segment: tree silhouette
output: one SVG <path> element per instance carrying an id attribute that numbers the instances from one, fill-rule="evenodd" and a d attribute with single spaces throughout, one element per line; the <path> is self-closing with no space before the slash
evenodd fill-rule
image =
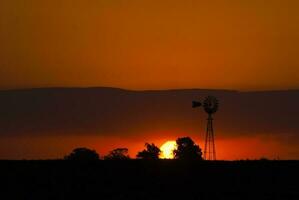
<path id="1" fill-rule="evenodd" d="M 154 143 L 150 144 L 149 143 L 145 143 L 146 150 L 145 148 L 143 151 L 139 152 L 138 153 L 136 157 L 141 159 L 145 159 L 154 160 L 159 159 L 159 154 L 160 156 L 161 151 Z"/>
<path id="2" fill-rule="evenodd" d="M 116 149 L 115 149 L 109 152 L 110 153 L 103 158 L 106 160 L 127 160 L 131 158 L 127 155 L 128 153 L 128 149 L 126 148 L 118 148 Z"/>
<path id="3" fill-rule="evenodd" d="M 95 160 L 99 160 L 99 155 L 95 150 L 91 150 L 87 148 L 81 147 L 83 148 L 75 148 L 70 154 L 65 156 L 64 159 L 67 160 L 78 160 L 86 161 Z"/>
<path id="4" fill-rule="evenodd" d="M 202 152 L 199 146 L 195 144 L 193 140 L 189 137 L 182 137 L 184 138 L 179 138 L 176 140 L 177 146 L 177 150 L 176 148 L 173 152 L 176 159 L 186 159 L 190 160 L 194 159 L 198 159 L 202 160 Z"/>

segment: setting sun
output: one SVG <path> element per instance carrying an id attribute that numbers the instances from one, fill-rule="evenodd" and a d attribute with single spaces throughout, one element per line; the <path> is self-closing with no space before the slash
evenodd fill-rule
<path id="1" fill-rule="evenodd" d="M 168 141 L 164 143 L 160 148 L 160 149 L 162 152 L 160 156 L 160 158 L 165 159 L 172 159 L 174 158 L 173 149 L 174 151 L 177 147 L 176 146 L 176 142 L 174 141 Z"/>

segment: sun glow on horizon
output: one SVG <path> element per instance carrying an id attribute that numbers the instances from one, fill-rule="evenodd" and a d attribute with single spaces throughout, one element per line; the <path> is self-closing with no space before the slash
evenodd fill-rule
<path id="1" fill-rule="evenodd" d="M 161 152 L 160 158 L 165 159 L 173 159 L 174 157 L 173 150 L 175 150 L 177 148 L 176 143 L 175 141 L 169 141 L 165 142 L 160 148 Z"/>

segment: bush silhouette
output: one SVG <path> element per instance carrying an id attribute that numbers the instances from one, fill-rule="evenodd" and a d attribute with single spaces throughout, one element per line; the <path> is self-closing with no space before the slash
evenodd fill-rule
<path id="1" fill-rule="evenodd" d="M 110 153 L 103 158 L 106 160 L 127 160 L 131 158 L 128 155 L 128 149 L 126 148 L 118 148 L 116 149 L 115 149 L 109 152 Z"/>
<path id="2" fill-rule="evenodd" d="M 91 150 L 87 148 L 81 147 L 83 148 L 77 148 L 73 150 L 70 154 L 64 157 L 65 160 L 80 160 L 84 161 L 95 160 L 99 160 L 99 155 L 95 150 Z"/>
<path id="3" fill-rule="evenodd" d="M 141 159 L 145 159 L 154 160 L 159 159 L 159 156 L 161 152 L 161 150 L 154 144 L 145 143 L 146 150 L 145 148 L 143 151 L 139 152 L 138 153 L 136 157 Z"/>
<path id="4" fill-rule="evenodd" d="M 199 146 L 195 144 L 193 140 L 189 137 L 185 137 L 181 138 L 178 138 L 176 141 L 177 145 L 177 149 L 173 151 L 175 159 L 186 159 L 190 160 L 194 159 L 198 159 L 202 160 L 202 152 Z"/>

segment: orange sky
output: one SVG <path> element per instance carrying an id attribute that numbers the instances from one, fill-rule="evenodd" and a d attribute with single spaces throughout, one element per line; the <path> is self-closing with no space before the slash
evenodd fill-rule
<path id="1" fill-rule="evenodd" d="M 61 1 L 57 0 L 48 1 L 30 0 L 0 1 L 0 88 L 14 88 L 56 86 L 110 86 L 133 89 L 202 88 L 220 88 L 254 90 L 299 88 L 299 59 L 297 55 L 299 43 L 299 17 L 298 13 L 299 3 L 293 0 L 272 0 L 267 1 L 253 0 L 249 1 L 223 0 L 208 1 L 152 0 L 92 0 L 88 1 L 70 0 Z"/>
<path id="2" fill-rule="evenodd" d="M 133 158 L 135 158 L 137 152 L 143 150 L 145 142 L 153 142 L 159 147 L 168 140 L 174 140 L 178 137 L 163 137 L 153 134 L 152 138 L 147 136 L 142 139 L 135 139 L 123 137 L 121 138 L 114 137 L 88 136 L 69 136 L 41 137 L 23 136 L 15 138 L 3 138 L 0 142 L 0 159 L 54 159 L 61 158 L 71 152 L 72 149 L 79 147 L 87 147 L 95 150 L 100 154 L 101 158 L 114 148 L 125 147 L 129 148 L 129 155 Z M 225 139 L 216 139 L 217 159 L 223 160 L 256 159 L 264 158 L 275 159 L 298 159 L 298 150 L 296 145 L 291 145 L 287 146 L 276 139 L 272 137 L 255 137 L 241 137 Z M 199 144 L 203 152 L 203 146 L 204 148 L 203 134 L 202 137 L 192 135 L 192 139 Z M 182 137 L 186 135 L 181 135 Z"/>

